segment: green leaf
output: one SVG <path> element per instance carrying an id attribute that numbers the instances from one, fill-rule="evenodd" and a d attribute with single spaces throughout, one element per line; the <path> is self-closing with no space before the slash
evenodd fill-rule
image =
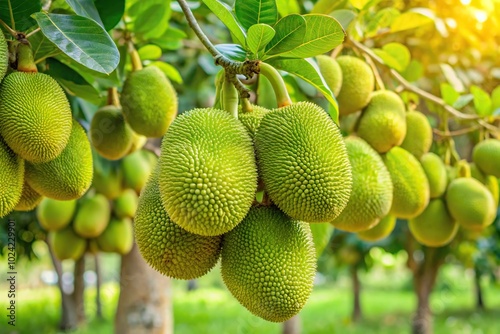
<path id="1" fill-rule="evenodd" d="M 331 104 L 329 111 L 331 117 L 338 125 L 338 104 L 333 94 L 320 74 L 316 64 L 313 62 L 306 59 L 278 59 L 271 59 L 267 62 L 276 68 L 295 75 L 314 86 L 314 87 L 320 91 Z"/>
<path id="2" fill-rule="evenodd" d="M 215 45 L 215 48 L 225 56 L 235 61 L 245 61 L 247 58 L 246 50 L 243 49 L 240 45 L 236 44 L 217 44 L 219 45 Z"/>
<path id="3" fill-rule="evenodd" d="M 119 52 L 114 42 L 104 29 L 92 20 L 80 16 L 46 13 L 38 12 L 33 15 L 45 36 L 59 48 L 62 52 L 66 54 L 77 62 L 97 72 L 109 74 L 115 69 L 119 61 Z"/>
<path id="4" fill-rule="evenodd" d="M 379 29 L 387 27 L 391 25 L 395 18 L 399 16 L 400 12 L 396 9 L 392 7 L 384 8 L 377 12 L 367 23 L 366 28 L 366 32 L 368 36 L 372 36 L 377 34 Z"/>
<path id="5" fill-rule="evenodd" d="M 416 60 L 412 59 L 407 67 L 403 73 L 401 73 L 404 78 L 410 82 L 412 82 L 416 81 L 422 77 L 424 70 L 422 63 Z"/>
<path id="6" fill-rule="evenodd" d="M 352 5 L 352 6 L 360 10 L 364 8 L 369 2 L 369 0 L 351 0 L 349 1 Z"/>
<path id="7" fill-rule="evenodd" d="M 66 1 L 74 11 L 78 15 L 94 20 L 97 23 L 104 27 L 104 25 L 94 4 L 93 0 L 66 0 Z"/>
<path id="8" fill-rule="evenodd" d="M 106 30 L 108 31 L 114 28 L 120 21 L 124 14 L 125 8 L 125 0 L 95 0 L 95 5 L 98 11 L 103 23 Z"/>
<path id="9" fill-rule="evenodd" d="M 276 3 L 279 15 L 282 17 L 284 17 L 291 14 L 300 14 L 300 8 L 299 4 L 297 0 L 276 0 Z"/>
<path id="10" fill-rule="evenodd" d="M 445 103 L 449 105 L 453 105 L 458 99 L 461 95 L 448 83 L 441 83 L 440 87 L 441 91 L 441 95 Z"/>
<path id="11" fill-rule="evenodd" d="M 248 48 L 252 53 L 256 54 L 266 46 L 272 39 L 275 36 L 276 32 L 272 27 L 266 24 L 257 24 L 252 26 L 248 29 L 247 44 Z"/>
<path id="12" fill-rule="evenodd" d="M 234 5 L 235 11 L 236 16 L 238 20 L 245 29 L 249 29 L 252 25 L 262 23 L 270 25 L 274 25 L 278 18 L 278 12 L 275 0 L 236 0 Z"/>
<path id="13" fill-rule="evenodd" d="M 19 31 L 25 31 L 29 28 L 34 26 L 36 22 L 30 17 L 33 13 L 41 11 L 41 0 L 0 0 L 0 19 L 2 20 L 13 29 Z"/>
<path id="14" fill-rule="evenodd" d="M 441 66 L 440 67 L 443 72 L 444 75 L 447 80 L 453 87 L 457 92 L 461 93 L 465 91 L 465 89 L 464 85 L 457 75 L 453 68 L 449 65 L 444 63 L 439 65 Z"/>
<path id="15" fill-rule="evenodd" d="M 246 36 L 244 31 L 238 23 L 235 18 L 231 12 L 231 9 L 227 7 L 227 5 L 216 0 L 203 0 L 203 3 L 224 23 L 236 40 L 237 43 L 241 45 L 245 45 Z"/>
<path id="16" fill-rule="evenodd" d="M 480 87 L 473 85 L 470 89 L 473 96 L 473 100 L 475 109 L 476 109 L 476 113 L 480 116 L 487 116 L 491 115 L 492 111 L 492 101 L 490 97 L 487 92 L 480 88 Z"/>
<path id="17" fill-rule="evenodd" d="M 274 37 L 266 47 L 266 54 L 275 55 L 289 51 L 298 46 L 302 43 L 306 30 L 306 21 L 302 15 L 292 14 L 279 20 L 274 27 L 273 27 L 276 33 Z"/>
<path id="18" fill-rule="evenodd" d="M 150 42 L 155 44 L 159 46 L 165 50 L 176 50 L 182 47 L 182 40 L 188 37 L 187 36 L 186 33 L 182 30 L 172 27 L 169 27 L 164 33 L 161 37 L 149 40 Z"/>
<path id="19" fill-rule="evenodd" d="M 474 98 L 472 94 L 467 94 L 459 96 L 459 97 L 453 104 L 452 106 L 457 109 L 461 109 L 470 103 L 473 99 Z"/>
<path id="20" fill-rule="evenodd" d="M 173 66 L 167 63 L 159 61 L 156 61 L 147 66 L 155 66 L 159 68 L 170 80 L 179 84 L 183 84 L 183 80 L 178 70 Z"/>
<path id="21" fill-rule="evenodd" d="M 313 8 L 312 7 L 311 13 L 322 14 L 329 14 L 335 10 L 337 9 L 344 8 L 348 1 L 346 0 L 321 0 L 317 1 Z"/>
<path id="22" fill-rule="evenodd" d="M 340 23 L 344 30 L 346 30 L 351 22 L 357 17 L 357 14 L 353 11 L 345 9 L 342 9 L 334 11 L 329 15 L 334 18 Z"/>
<path id="23" fill-rule="evenodd" d="M 53 43 L 40 31 L 29 37 L 29 41 L 32 47 L 35 63 L 39 62 L 46 58 L 55 56 L 61 53 L 61 50 Z"/>
<path id="24" fill-rule="evenodd" d="M 162 55 L 162 51 L 160 47 L 156 45 L 150 44 L 146 45 L 145 45 L 138 49 L 138 53 L 140 57 L 141 60 L 151 60 L 160 58 Z"/>
<path id="25" fill-rule="evenodd" d="M 381 48 L 395 59 L 398 64 L 398 68 L 395 69 L 401 72 L 405 70 L 409 64 L 411 59 L 411 55 L 409 50 L 405 45 L 398 43 L 388 43 Z"/>
<path id="26" fill-rule="evenodd" d="M 168 28 L 168 24 L 170 16 L 171 16 L 170 1 L 165 1 L 164 3 L 156 4 L 152 5 L 146 10 L 140 13 L 134 23 L 134 32 L 142 35 L 145 40 L 149 39 L 158 38 L 162 36 Z"/>
<path id="27" fill-rule="evenodd" d="M 426 25 L 432 23 L 432 19 L 422 14 L 414 12 L 406 12 L 395 18 L 391 25 L 391 32 L 397 32 L 405 30 L 412 29 Z"/>

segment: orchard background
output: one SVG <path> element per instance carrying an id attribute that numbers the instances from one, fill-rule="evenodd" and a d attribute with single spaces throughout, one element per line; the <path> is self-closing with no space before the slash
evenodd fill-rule
<path id="1" fill-rule="evenodd" d="M 54 1 L 0 0 L 0 28 L 9 45 L 10 71 L 21 65 L 13 51 L 16 40 L 31 47 L 37 72 L 51 76 L 62 87 L 69 102 L 73 118 L 81 124 L 96 148 L 100 134 L 91 135 L 91 124 L 96 111 L 106 105 L 116 105 L 128 75 L 143 68 L 157 67 L 177 92 L 179 114 L 194 108 L 220 107 L 236 115 L 238 97 L 244 110 L 250 102 L 270 109 L 308 100 L 324 108 L 345 136 L 355 132 L 362 111 L 343 116 L 327 77 L 318 67 L 316 56 L 353 56 L 363 60 L 374 74 L 375 90 L 389 90 L 398 94 L 407 109 L 424 113 L 434 133 L 431 151 L 439 155 L 447 166 L 456 166 L 464 159 L 472 163 L 474 146 L 489 138 L 500 138 L 500 0 L 395 1 L 333 0 L 306 1 L 296 0 L 177 1 L 161 0 L 58 0 Z M 2 295 L 0 333 L 202 333 L 206 332 L 225 333 L 498 333 L 500 308 L 500 222 L 497 197 L 495 219 L 486 228 L 471 232 L 461 226 L 452 241 L 441 247 L 428 247 L 415 240 L 405 219 L 398 219 L 390 236 L 371 243 L 338 228 L 328 230 L 318 261 L 313 291 L 301 312 L 284 323 L 271 323 L 252 314 L 234 299 L 221 279 L 219 265 L 197 280 L 177 280 L 161 275 L 146 263 L 135 244 L 130 250 L 104 249 L 98 242 L 86 241 L 84 255 L 60 261 L 49 240 L 49 233 L 37 217 L 37 210 L 11 212 L 0 220 L 0 246 L 2 277 L 7 277 L 9 250 L 8 221 L 15 221 L 17 282 L 15 328 L 6 322 L 9 286 L 3 278 L 0 287 Z M 116 199 L 126 188 L 136 200 L 153 167 L 153 156 L 159 155 L 161 138 L 151 136 L 140 151 L 149 156 L 138 162 L 129 155 L 109 161 L 93 147 L 93 184 L 82 200 L 102 193 L 117 208 Z M 124 180 L 114 195 L 111 183 L 122 173 Z"/>

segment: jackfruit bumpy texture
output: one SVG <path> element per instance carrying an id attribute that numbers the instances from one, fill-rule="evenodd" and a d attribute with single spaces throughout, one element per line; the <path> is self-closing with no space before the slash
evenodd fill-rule
<path id="1" fill-rule="evenodd" d="M 188 232 L 173 222 L 169 217 L 162 203 L 158 181 L 158 173 L 156 170 L 151 176 L 141 194 L 134 221 L 136 241 L 141 255 L 152 268 L 167 276 L 178 279 L 193 279 L 203 276 L 215 266 L 220 256 L 222 236 L 202 236 Z"/>
<path id="2" fill-rule="evenodd" d="M 72 116 L 69 103 L 62 89 L 55 80 L 48 75 L 41 73 L 35 73 L 13 72 L 5 77 L 0 88 L 0 134 L 13 151 L 27 161 L 34 163 L 48 162 L 59 156 L 67 144 L 70 136 L 72 125 Z"/>
<path id="3" fill-rule="evenodd" d="M 251 312 L 267 321 L 282 322 L 292 317 L 300 311 L 305 304 L 312 290 L 316 267 L 316 254 L 309 224 L 291 219 L 277 208 L 273 207 L 253 207 L 243 221 L 233 230 L 223 236 L 221 271 L 223 280 L 228 289 L 239 302 Z"/>
<path id="4" fill-rule="evenodd" d="M 99 109 L 92 118 L 90 129 L 90 138 L 94 147 L 100 155 L 110 160 L 116 160 L 120 159 L 129 153 L 134 137 L 133 131 L 126 122 L 120 108 L 115 106 L 110 105 Z"/>
<path id="5" fill-rule="evenodd" d="M 350 56 L 341 56 L 336 59 L 342 71 L 342 85 L 337 97 L 337 99 L 339 106 L 339 111 L 341 115 L 346 115 L 360 110 L 366 106 L 370 100 L 370 95 L 374 88 L 374 75 L 369 65 L 362 60 L 358 58 Z"/>
<path id="6" fill-rule="evenodd" d="M 32 188 L 31 188 L 27 182 L 24 182 L 23 187 L 22 193 L 21 197 L 14 210 L 19 211 L 30 211 L 34 209 L 41 201 L 43 197 L 43 196 L 38 193 Z"/>
<path id="7" fill-rule="evenodd" d="M 147 137 L 159 137 L 163 136 L 174 119 L 177 115 L 178 103 L 176 92 L 169 80 L 160 69 L 154 66 L 152 66 L 130 73 L 124 84 L 120 100 L 125 118 L 134 131 Z"/>
<path id="8" fill-rule="evenodd" d="M 410 219 L 415 217 L 422 213 L 428 204 L 430 196 L 430 192 L 428 180 L 422 167 L 418 160 L 411 154 L 405 150 L 396 146 L 386 153 L 383 157 L 384 162 L 390 174 L 393 185 L 393 200 L 390 213 L 399 218 Z"/>
<path id="9" fill-rule="evenodd" d="M 21 197 L 23 189 L 25 162 L 21 158 L 14 153 L 0 137 L 0 217 L 3 217 L 10 213 L 15 207 L 19 201 Z"/>
<path id="10" fill-rule="evenodd" d="M 386 90 L 381 90 L 373 93 L 370 102 L 364 110 L 359 121 L 357 134 L 372 146 L 378 153 L 384 153 L 388 151 L 393 147 L 401 144 L 405 137 L 407 129 L 405 114 L 405 107 L 401 98 L 394 92 Z"/>
<path id="11" fill-rule="evenodd" d="M 418 111 L 411 111 L 406 113 L 406 134 L 403 141 L 400 146 L 405 149 L 419 159 L 423 156 L 422 155 L 428 152 L 432 144 L 433 137 L 432 128 L 426 116 L 422 113 Z"/>
<path id="12" fill-rule="evenodd" d="M 179 116 L 173 123 L 163 139 L 159 164 L 160 169 L 159 182 L 162 200 L 168 214 L 174 222 L 189 232 L 207 236 L 220 235 L 229 231 L 242 221 L 254 200 L 257 184 L 257 174 L 254 151 L 252 141 L 245 128 L 238 120 L 225 111 L 209 108 L 191 110 Z"/>
<path id="13" fill-rule="evenodd" d="M 323 77 L 327 85 L 335 96 L 338 96 L 341 88 L 343 79 L 342 76 L 342 71 L 337 61 L 333 58 L 329 56 L 323 55 L 317 55 L 316 58 L 318 66 Z"/>
<path id="14" fill-rule="evenodd" d="M 388 214 L 391 207 L 393 195 L 393 188 L 390 175 L 381 158 L 377 152 L 368 144 L 364 140 L 354 137 L 347 137 L 345 142 L 352 170 L 352 174 L 353 182 L 351 195 L 346 207 L 342 212 L 331 224 L 339 229 L 354 232 L 366 230 L 376 225 L 382 217 Z"/>
<path id="15" fill-rule="evenodd" d="M 266 115 L 262 120 L 255 138 L 255 144 L 258 157 L 259 170 L 267 192 L 272 201 L 282 210 L 292 218 L 308 222 L 328 222 L 336 218 L 345 207 L 349 199 L 352 183 L 351 168 L 342 136 L 339 129 L 322 108 L 312 103 L 306 102 L 300 102 L 273 111 Z"/>
<path id="16" fill-rule="evenodd" d="M 500 179 L 500 140 L 496 139 L 488 139 L 479 143 L 474 147 L 473 152 L 473 160 L 477 167 L 484 173 L 488 175 L 492 175 Z"/>
<path id="17" fill-rule="evenodd" d="M 34 164 L 26 163 L 26 177 L 29 184 L 35 191 L 47 197 L 60 200 L 68 200 L 80 198 L 87 191 L 90 186 L 92 181 L 93 171 L 92 154 L 89 141 L 83 128 L 77 121 L 73 121 L 73 127 L 69 141 L 62 153 L 54 160 L 44 163 Z"/>
<path id="18" fill-rule="evenodd" d="M 266 108 L 256 105 L 252 105 L 253 109 L 252 112 L 242 112 L 241 108 L 240 106 L 239 111 L 238 118 L 248 131 L 252 139 L 254 139 L 258 128 L 259 128 L 261 121 L 266 114 L 270 112 L 270 110 Z"/>
<path id="19" fill-rule="evenodd" d="M 4 33 L 0 31 L 0 82 L 1 82 L 5 75 L 7 71 L 8 67 L 8 47 L 7 43 L 3 34 Z"/>

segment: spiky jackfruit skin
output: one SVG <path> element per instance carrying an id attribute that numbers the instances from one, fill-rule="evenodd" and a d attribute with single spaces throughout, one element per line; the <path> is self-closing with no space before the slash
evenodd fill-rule
<path id="1" fill-rule="evenodd" d="M 492 195 L 496 204 L 497 203 L 499 202 L 500 192 L 499 185 L 496 178 L 494 176 L 490 175 L 486 175 L 480 171 L 474 163 L 472 163 L 468 166 L 470 166 L 471 176 L 485 185 Z"/>
<path id="2" fill-rule="evenodd" d="M 51 198 L 61 200 L 68 200 L 80 198 L 89 188 L 92 182 L 93 172 L 93 164 L 90 143 L 84 130 L 80 124 L 74 120 L 69 141 L 67 145 L 59 156 L 49 162 L 36 164 L 26 163 L 26 179 L 30 186 L 36 191 L 42 195 Z"/>
<path id="3" fill-rule="evenodd" d="M 440 157 L 432 152 L 429 152 L 422 155 L 420 161 L 429 183 L 430 194 L 430 198 L 436 198 L 441 197 L 445 193 L 448 183 L 448 178 L 447 173 L 446 166 Z"/>
<path id="4" fill-rule="evenodd" d="M 337 97 L 337 99 L 339 106 L 339 111 L 341 115 L 346 115 L 362 109 L 367 105 L 370 100 L 370 95 L 373 91 L 374 87 L 374 75 L 369 65 L 362 60 L 358 58 L 350 56 L 341 56 L 336 59 L 342 71 L 342 85 Z"/>
<path id="5" fill-rule="evenodd" d="M 370 145 L 360 138 L 354 137 L 347 137 L 345 143 L 352 170 L 352 176 L 353 182 L 351 195 L 346 207 L 338 217 L 331 222 L 332 225 L 342 230 L 354 232 L 366 230 L 376 225 L 382 217 L 387 215 L 391 207 L 393 195 L 393 188 L 391 177 L 380 156 Z"/>
<path id="6" fill-rule="evenodd" d="M 0 134 L 15 153 L 31 163 L 40 163 L 50 161 L 59 156 L 68 143 L 72 127 L 72 116 L 70 106 L 63 90 L 53 78 L 43 73 L 35 73 L 13 72 L 5 77 L 0 88 Z"/>
<path id="7" fill-rule="evenodd" d="M 316 254 L 309 224 L 291 219 L 277 208 L 273 207 L 252 207 L 243 221 L 235 228 L 223 236 L 221 271 L 224 283 L 235 298 L 252 313 L 266 320 L 276 322 L 282 322 L 290 318 L 299 312 L 305 304 L 312 290 L 316 267 Z"/>
<path id="8" fill-rule="evenodd" d="M 22 193 L 21 197 L 14 210 L 19 211 L 30 211 L 34 209 L 40 202 L 42 200 L 43 196 L 38 193 L 32 188 L 31 188 L 27 182 L 24 182 L 23 187 Z"/>
<path id="9" fill-rule="evenodd" d="M 325 223 L 323 224 L 310 224 L 310 227 L 316 252 L 316 256 L 319 260 L 319 258 L 323 252 L 327 245 L 330 239 L 330 237 L 334 229 L 330 224 Z"/>
<path id="10" fill-rule="evenodd" d="M 194 279 L 202 276 L 211 270 L 218 261 L 220 255 L 222 236 L 202 236 L 188 232 L 173 222 L 169 217 L 162 203 L 158 181 L 158 176 L 156 171 L 150 178 L 140 196 L 136 215 L 134 219 L 136 240 L 140 253 L 149 265 L 164 275 L 178 279 Z"/>
<path id="11" fill-rule="evenodd" d="M 258 159 L 260 175 L 265 185 L 268 195 L 277 206 L 292 218 L 309 222 L 329 222 L 336 218 L 345 207 L 349 199 L 352 185 L 351 168 L 342 136 L 339 129 L 322 108 L 310 102 L 300 102 L 273 111 L 264 117 L 256 134 L 255 143 Z"/>
<path id="12" fill-rule="evenodd" d="M 396 223 L 396 217 L 392 215 L 388 215 L 383 218 L 373 227 L 367 230 L 358 232 L 357 234 L 360 239 L 369 242 L 373 242 L 381 240 L 387 237 L 391 234 L 395 227 Z"/>
<path id="13" fill-rule="evenodd" d="M 244 126 L 235 118 L 225 111 L 209 108 L 207 109 L 194 109 L 183 114 L 176 119 L 163 139 L 159 164 L 160 171 L 159 181 L 162 200 L 168 214 L 174 222 L 189 232 L 207 236 L 220 235 L 229 231 L 242 221 L 254 200 L 257 184 L 257 172 L 252 141 Z"/>
<path id="14" fill-rule="evenodd" d="M 21 158 L 14 153 L 0 137 L 0 213 L 0 217 L 4 217 L 12 211 L 20 200 L 22 193 L 24 180 L 25 162 Z"/>
<path id="15" fill-rule="evenodd" d="M 3 34 L 3 32 L 0 32 L 0 82 L 1 82 L 5 75 L 7 71 L 8 67 L 8 47 L 7 43 Z"/>
<path id="16" fill-rule="evenodd" d="M 121 168 L 112 168 L 108 170 L 95 170 L 93 180 L 92 186 L 95 188 L 96 192 L 105 195 L 110 201 L 116 198 L 123 192 L 123 172 Z"/>
<path id="17" fill-rule="evenodd" d="M 484 173 L 488 175 L 492 175 L 500 179 L 500 140 L 496 139 L 488 139 L 479 143 L 474 147 L 473 152 L 473 160 L 477 167 Z"/>
<path id="18" fill-rule="evenodd" d="M 146 183 L 153 169 L 151 162 L 146 158 L 145 152 L 139 150 L 133 153 L 132 153 L 125 157 L 122 161 L 122 167 L 125 185 L 129 188 L 134 189 L 138 195 Z"/>
<path id="19" fill-rule="evenodd" d="M 266 108 L 256 105 L 252 105 L 253 109 L 252 112 L 242 112 L 240 106 L 239 111 L 238 118 L 248 131 L 252 139 L 254 139 L 258 128 L 260 125 L 261 121 L 266 114 L 270 112 L 270 110 Z"/>
<path id="20" fill-rule="evenodd" d="M 133 226 L 132 222 L 130 218 L 122 218 L 120 219 L 112 218 L 103 232 L 96 238 L 97 244 L 99 249 L 105 252 L 114 252 L 118 253 L 122 255 L 129 253 L 132 248 L 134 240 L 133 235 Z"/>
<path id="21" fill-rule="evenodd" d="M 99 236 L 104 230 L 110 221 L 111 209 L 109 203 L 106 197 L 100 194 L 97 194 L 92 197 L 83 198 L 80 203 L 73 222 L 73 227 L 76 233 L 85 238 L 94 238 Z"/>
<path id="22" fill-rule="evenodd" d="M 136 193 L 133 189 L 125 189 L 121 195 L 116 198 L 114 202 L 114 206 L 113 210 L 118 218 L 133 218 L 135 214 L 137 208 L 138 202 L 138 197 Z"/>
<path id="23" fill-rule="evenodd" d="M 400 145 L 404 140 L 407 130 L 405 114 L 405 107 L 401 98 L 394 92 L 386 90 L 381 90 L 373 93 L 369 103 L 363 111 L 358 127 L 357 134 L 372 146 L 377 152 L 382 153 L 389 151 L 392 147 Z"/>
<path id="24" fill-rule="evenodd" d="M 475 230 L 480 230 L 493 223 L 496 213 L 496 204 L 492 195 L 482 183 L 473 178 L 466 178 L 462 177 L 454 180 L 449 184 L 446 194 L 446 201 L 447 207 L 451 215 L 463 228 Z"/>
<path id="25" fill-rule="evenodd" d="M 422 213 L 428 204 L 430 197 L 430 193 L 429 184 L 425 173 L 419 161 L 411 154 L 405 150 L 396 146 L 386 153 L 383 157 L 384 162 L 390 174 L 393 185 L 393 200 L 390 213 L 399 218 L 410 219 L 415 217 Z"/>
<path id="26" fill-rule="evenodd" d="M 420 244 L 431 247 L 441 247 L 450 243 L 457 233 L 459 226 L 451 216 L 448 211 L 445 203 L 443 199 L 438 198 L 430 201 L 426 209 L 418 216 L 408 221 L 410 231 L 415 238 Z"/>
<path id="27" fill-rule="evenodd" d="M 92 144 L 99 154 L 109 160 L 117 160 L 122 158 L 130 152 L 131 146 L 134 139 L 134 135 L 132 130 L 125 120 L 120 108 L 115 106 L 110 105 L 99 109 L 95 114 L 92 119 L 90 127 L 90 137 Z"/>
<path id="28" fill-rule="evenodd" d="M 159 137 L 163 136 L 174 119 L 177 114 L 178 103 L 176 92 L 169 80 L 160 69 L 154 66 L 152 66 L 130 73 L 124 84 L 120 100 L 125 118 L 135 132 L 148 137 Z"/>
<path id="29" fill-rule="evenodd" d="M 323 55 L 317 55 L 316 58 L 318 66 L 323 77 L 327 85 L 335 96 L 338 96 L 343 82 L 342 71 L 337 61 L 333 58 L 329 56 Z"/>
<path id="30" fill-rule="evenodd" d="M 431 126 L 426 116 L 422 113 L 418 111 L 410 111 L 406 113 L 406 134 L 403 141 L 400 146 L 412 154 L 419 160 L 422 156 L 422 155 L 428 152 L 432 144 L 433 135 Z"/>
<path id="31" fill-rule="evenodd" d="M 73 228 L 70 225 L 65 228 L 57 231 L 49 232 L 49 236 L 48 239 L 50 243 L 55 255 L 59 260 L 63 260 L 70 259 L 77 260 L 82 257 L 86 249 L 87 245 L 87 241 L 83 238 L 74 232 Z"/>
<path id="32" fill-rule="evenodd" d="M 48 231 L 54 231 L 62 229 L 69 225 L 75 212 L 76 207 L 77 203 L 76 200 L 62 201 L 52 199 L 48 198 L 43 198 L 39 205 L 37 209 L 36 214 L 38 221 L 43 228 Z"/>

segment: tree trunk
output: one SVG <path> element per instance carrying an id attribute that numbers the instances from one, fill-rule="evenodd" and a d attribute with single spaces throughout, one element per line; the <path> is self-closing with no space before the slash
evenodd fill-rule
<path id="1" fill-rule="evenodd" d="M 481 311 L 485 310 L 484 300 L 483 298 L 483 294 L 480 281 L 481 277 L 481 274 L 477 267 L 476 269 L 475 267 L 475 274 L 474 279 L 475 287 L 476 305 L 476 309 Z"/>
<path id="2" fill-rule="evenodd" d="M 353 305 L 352 322 L 356 322 L 362 319 L 362 313 L 360 299 L 360 293 L 361 287 L 358 275 L 358 268 L 356 265 L 352 265 L 354 266 L 351 266 L 351 271 L 353 298 Z"/>
<path id="3" fill-rule="evenodd" d="M 100 265 L 100 257 L 99 253 L 95 253 L 94 256 L 95 265 L 96 279 L 96 318 L 101 320 L 103 317 L 102 308 L 101 295 L 102 277 Z"/>
<path id="4" fill-rule="evenodd" d="M 173 321 L 171 301 L 171 286 L 170 279 L 162 275 L 150 267 L 141 256 L 135 243 L 130 253 L 122 256 L 120 286 L 120 293 L 115 320 L 115 333 L 120 334 L 169 334 L 173 333 Z"/>
<path id="5" fill-rule="evenodd" d="M 301 323 L 299 315 L 295 315 L 295 316 L 284 322 L 283 323 L 283 327 L 282 334 L 300 334 L 301 330 Z"/>
<path id="6" fill-rule="evenodd" d="M 74 288 L 71 297 L 72 297 L 76 313 L 77 321 L 78 326 L 85 324 L 86 320 L 85 310 L 84 303 L 84 296 L 85 284 L 84 280 L 85 264 L 85 254 L 79 260 L 75 261 L 74 276 Z"/>

